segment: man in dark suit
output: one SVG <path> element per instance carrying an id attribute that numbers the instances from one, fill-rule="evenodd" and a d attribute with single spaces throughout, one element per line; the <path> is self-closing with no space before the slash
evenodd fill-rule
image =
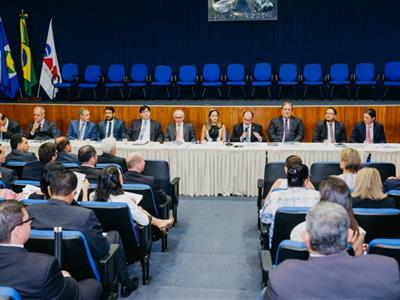
<path id="1" fill-rule="evenodd" d="M 56 143 L 57 155 L 56 161 L 58 161 L 62 163 L 75 163 L 79 164 L 79 162 L 78 155 L 76 154 L 71 153 L 72 149 L 70 142 L 68 138 L 64 136 L 59 136 L 61 137 L 56 138 L 55 143 Z"/>
<path id="2" fill-rule="evenodd" d="M 263 133 L 262 126 L 258 124 L 252 122 L 254 117 L 254 112 L 247 110 L 242 113 L 243 118 L 243 122 L 235 125 L 232 132 L 231 137 L 231 142 L 265 142 L 265 138 Z"/>
<path id="3" fill-rule="evenodd" d="M 29 162 L 37 161 L 37 158 L 35 154 L 31 152 L 28 152 L 29 150 L 28 140 L 23 136 L 19 134 L 16 134 L 11 137 L 10 142 L 11 151 L 6 157 L 6 162 L 12 161 Z"/>
<path id="4" fill-rule="evenodd" d="M 82 173 L 86 175 L 86 179 L 91 183 L 97 183 L 99 175 L 100 175 L 100 170 L 99 170 L 95 168 L 97 161 L 97 155 L 96 150 L 93 146 L 89 145 L 86 145 L 81 147 L 78 151 L 78 158 L 80 163 L 80 167 L 77 170 L 77 172 Z"/>
<path id="5" fill-rule="evenodd" d="M 116 266 L 121 286 L 121 294 L 125 297 L 138 287 L 138 277 L 130 279 L 128 275 L 123 245 L 119 233 L 115 231 L 107 232 L 106 237 L 103 236 L 102 227 L 93 211 L 77 206 L 71 205 L 74 200 L 75 192 L 77 185 L 77 176 L 70 170 L 65 170 L 54 173 L 50 181 L 49 190 L 51 198 L 47 203 L 31 205 L 28 209 L 29 213 L 35 218 L 32 227 L 36 229 L 44 229 L 53 228 L 60 225 L 64 230 L 74 230 L 81 231 L 85 236 L 88 242 L 91 252 L 97 261 L 107 255 L 111 244 L 117 244 L 120 246 L 116 254 Z"/>
<path id="6" fill-rule="evenodd" d="M 400 299 L 400 280 L 397 262 L 392 258 L 377 255 L 351 256 L 346 251 L 348 243 L 353 237 L 353 231 L 349 228 L 350 222 L 345 208 L 335 203 L 327 201 L 321 201 L 307 212 L 306 223 L 306 230 L 302 235 L 311 258 L 305 261 L 290 259 L 284 261 L 270 272 L 266 295 L 266 299 L 381 299 Z"/>
<path id="7" fill-rule="evenodd" d="M 20 126 L 16 121 L 8 119 L 3 113 L 0 113 L 0 140 L 6 139 L 10 139 L 13 134 L 22 134 L 22 130 Z"/>
<path id="8" fill-rule="evenodd" d="M 57 157 L 56 148 L 55 144 L 51 142 L 48 142 L 41 145 L 38 150 L 39 161 L 31 162 L 24 166 L 21 177 L 22 179 L 31 180 L 40 180 L 44 169 L 45 165 L 51 161 L 55 161 L 56 157 Z"/>
<path id="9" fill-rule="evenodd" d="M 17 175 L 15 170 L 4 167 L 2 167 L 2 164 L 5 163 L 5 158 L 6 158 L 4 149 L 0 144 L 0 182 L 2 182 L 5 187 L 8 188 L 10 187 L 13 181 L 17 179 Z M 1 188 L 1 183 L 0 186 Z"/>
<path id="10" fill-rule="evenodd" d="M 326 111 L 325 116 L 325 120 L 318 123 L 314 130 L 312 141 L 315 142 L 322 142 L 326 141 L 334 143 L 345 143 L 347 139 L 346 138 L 346 133 L 345 128 L 343 123 L 336 121 L 336 117 L 337 113 L 336 109 L 330 106 Z"/>
<path id="11" fill-rule="evenodd" d="M 162 142 L 164 137 L 163 134 L 160 123 L 156 121 L 150 119 L 151 113 L 150 107 L 146 105 L 142 105 L 139 110 L 141 119 L 133 120 L 128 130 L 127 136 L 129 140 L 134 141 L 138 140 L 143 141 L 151 141 Z"/>
<path id="12" fill-rule="evenodd" d="M 33 219 L 29 217 L 27 210 L 22 203 L 12 200 L 0 202 L 0 285 L 15 288 L 23 299 L 63 299 L 67 300 L 80 299 L 100 299 L 101 293 L 101 285 L 95 279 L 88 279 L 78 282 L 71 277 L 68 272 L 62 271 L 57 261 L 54 257 L 40 253 L 28 252 L 23 246 L 29 238 L 31 231 L 30 225 Z"/>
<path id="13" fill-rule="evenodd" d="M 272 142 L 302 142 L 304 138 L 304 126 L 302 120 L 293 116 L 293 104 L 290 102 L 284 102 L 281 108 L 281 116 L 276 118 L 272 119 L 269 125 L 268 130 L 269 140 Z"/>
<path id="14" fill-rule="evenodd" d="M 174 124 L 170 124 L 167 129 L 166 131 L 165 140 L 166 142 L 170 141 L 187 142 L 195 142 L 196 140 L 196 136 L 193 127 L 193 125 L 189 123 L 184 123 L 184 120 L 185 116 L 183 111 L 181 110 L 176 110 L 173 114 L 173 118 L 175 122 Z"/>
<path id="15" fill-rule="evenodd" d="M 67 133 L 67 137 L 70 139 L 86 140 L 87 139 L 93 140 L 95 141 L 99 139 L 98 135 L 98 128 L 95 123 L 89 121 L 91 116 L 89 110 L 82 107 L 80 110 L 80 120 L 72 120 L 69 125 Z"/>
<path id="16" fill-rule="evenodd" d="M 105 116 L 105 120 L 104 120 L 99 123 L 99 127 L 100 139 L 101 140 L 107 137 L 111 137 L 116 139 L 117 140 L 121 140 L 125 138 L 126 138 L 126 127 L 124 121 L 115 118 L 115 112 L 114 107 L 109 106 L 104 108 Z"/>
<path id="17" fill-rule="evenodd" d="M 116 156 L 117 151 L 116 144 L 116 140 L 113 138 L 106 138 L 102 140 L 101 144 L 101 148 L 103 153 L 97 157 L 97 163 L 112 164 L 116 164 L 120 166 L 122 173 L 124 173 L 127 171 L 127 167 L 125 158 L 120 157 Z"/>
<path id="18" fill-rule="evenodd" d="M 34 121 L 28 125 L 29 131 L 28 139 L 43 140 L 53 139 L 59 136 L 60 132 L 57 128 L 55 123 L 45 120 L 45 111 L 43 107 L 38 106 L 34 108 Z"/>
<path id="19" fill-rule="evenodd" d="M 376 112 L 373 108 L 368 108 L 364 113 L 363 122 L 359 122 L 354 126 L 350 140 L 351 143 L 386 143 L 386 139 L 385 137 L 383 125 L 375 121 L 376 119 Z"/>

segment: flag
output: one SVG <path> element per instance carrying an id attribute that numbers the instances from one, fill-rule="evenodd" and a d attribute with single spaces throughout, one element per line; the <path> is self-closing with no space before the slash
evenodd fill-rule
<path id="1" fill-rule="evenodd" d="M 45 50 L 42 66 L 40 78 L 39 82 L 51 100 L 53 97 L 53 92 L 52 77 L 59 75 L 59 67 L 56 50 L 54 40 L 52 25 L 52 18 L 50 21 Z M 54 90 L 54 96 L 56 95 L 57 89 Z M 59 81 L 61 83 L 61 76 Z"/>
<path id="2" fill-rule="evenodd" d="M 15 70 L 14 62 L 11 55 L 11 51 L 8 42 L 2 20 L 0 19 L 0 92 L 6 95 L 11 98 L 15 98 L 17 92 L 19 88 L 19 84 L 17 74 Z"/>
<path id="3" fill-rule="evenodd" d="M 20 23 L 21 45 L 21 64 L 23 69 L 24 87 L 25 94 L 28 96 L 32 96 L 32 88 L 37 82 L 31 55 L 26 25 L 26 19 L 28 15 L 22 12 L 20 15 Z"/>

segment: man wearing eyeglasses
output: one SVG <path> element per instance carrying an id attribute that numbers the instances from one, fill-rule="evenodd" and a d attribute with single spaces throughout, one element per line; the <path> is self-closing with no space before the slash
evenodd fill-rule
<path id="1" fill-rule="evenodd" d="M 235 125 L 232 132 L 231 137 L 231 142 L 248 142 L 246 143 L 255 142 L 264 142 L 265 138 L 263 133 L 262 126 L 253 122 L 254 114 L 251 110 L 247 110 L 243 112 L 243 122 Z"/>
<path id="2" fill-rule="evenodd" d="M 337 113 L 336 109 L 332 107 L 328 107 L 325 113 L 325 120 L 318 123 L 314 130 L 312 141 L 315 142 L 322 142 L 326 141 L 330 143 L 346 143 L 346 133 L 345 128 L 343 123 L 336 121 L 336 117 Z"/>
<path id="3" fill-rule="evenodd" d="M 12 200 L 7 200 L 0 203 L 0 286 L 7 286 L 16 289 L 23 299 L 100 299 L 101 291 L 101 285 L 93 279 L 89 279 L 78 282 L 71 277 L 68 272 L 62 271 L 57 261 L 54 257 L 45 254 L 30 252 L 24 249 L 24 245 L 29 238 L 31 231 L 30 225 L 33 220 L 22 203 Z"/>

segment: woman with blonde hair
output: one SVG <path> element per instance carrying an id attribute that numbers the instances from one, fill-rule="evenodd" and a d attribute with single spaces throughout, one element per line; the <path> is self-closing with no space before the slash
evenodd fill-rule
<path id="1" fill-rule="evenodd" d="M 388 195 L 383 192 L 383 186 L 381 180 L 380 175 L 377 169 L 373 168 L 362 168 L 357 174 L 355 182 L 355 188 L 352 194 L 353 208 L 395 208 L 395 201 L 391 198 L 386 196 Z"/>
<path id="2" fill-rule="evenodd" d="M 357 150 L 350 148 L 344 148 L 340 153 L 340 167 L 343 171 L 342 175 L 338 175 L 338 177 L 345 181 L 347 185 L 348 185 L 350 189 L 354 189 L 355 185 L 355 180 L 357 173 L 361 168 L 361 158 L 359 153 Z"/>
<path id="3" fill-rule="evenodd" d="M 225 142 L 226 140 L 226 130 L 224 124 L 222 124 L 219 118 L 220 113 L 217 109 L 213 108 L 212 108 L 210 109 L 209 109 L 206 122 L 203 126 L 201 136 L 201 142 Z"/>

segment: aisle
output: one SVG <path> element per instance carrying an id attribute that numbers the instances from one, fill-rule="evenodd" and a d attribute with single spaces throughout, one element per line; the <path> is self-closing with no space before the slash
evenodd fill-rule
<path id="1" fill-rule="evenodd" d="M 129 299 L 256 299 L 259 293 L 260 281 L 259 242 L 256 221 L 255 198 L 231 197 L 182 197 L 180 201 L 178 223 L 177 227 L 171 230 L 169 236 L 169 249 L 164 253 L 159 252 L 159 243 L 154 244 L 151 262 L 151 274 L 153 278 L 149 286 L 140 286 L 138 290 L 133 293 Z M 135 266 L 135 273 L 138 274 L 138 268 Z"/>

